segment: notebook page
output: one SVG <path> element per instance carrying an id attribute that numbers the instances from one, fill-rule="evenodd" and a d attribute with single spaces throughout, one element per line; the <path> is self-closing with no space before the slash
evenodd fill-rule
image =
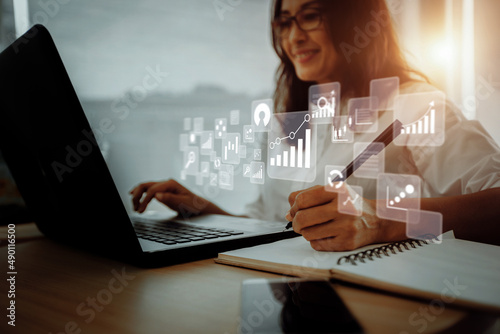
<path id="1" fill-rule="evenodd" d="M 444 302 L 459 299 L 473 303 L 478 303 L 500 308 L 500 285 L 498 281 L 500 277 L 500 247 L 456 239 L 448 239 L 439 244 L 430 244 L 372 261 L 366 261 L 355 266 L 351 264 L 343 264 L 334 269 L 352 273 L 364 277 L 368 277 L 382 282 L 431 293 Z"/>
<path id="2" fill-rule="evenodd" d="M 382 244 L 370 245 L 353 251 L 345 252 L 321 252 L 315 251 L 307 240 L 300 236 L 295 238 L 287 239 L 267 244 L 250 247 L 232 251 L 225 252 L 222 254 L 242 258 L 252 259 L 265 262 L 270 262 L 289 265 L 327 270 L 337 266 L 337 262 L 340 257 L 381 246 Z"/>

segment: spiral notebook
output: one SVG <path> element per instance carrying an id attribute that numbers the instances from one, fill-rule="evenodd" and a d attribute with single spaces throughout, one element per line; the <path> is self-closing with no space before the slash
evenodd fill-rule
<path id="1" fill-rule="evenodd" d="M 372 245 L 348 252 L 318 252 L 312 249 L 309 243 L 302 237 L 279 241 L 274 243 L 221 253 L 215 261 L 219 263 L 299 277 L 336 279 L 367 286 L 374 288 L 431 300 L 444 305 L 451 304 L 500 312 L 500 247 L 463 240 L 454 238 L 451 231 L 437 238 L 425 241 L 411 239 L 395 243 Z"/>

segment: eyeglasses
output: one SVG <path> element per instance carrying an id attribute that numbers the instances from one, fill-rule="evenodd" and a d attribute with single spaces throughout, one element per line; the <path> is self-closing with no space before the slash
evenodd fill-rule
<path id="1" fill-rule="evenodd" d="M 281 16 L 272 21 L 272 26 L 274 31 L 276 35 L 280 38 L 288 38 L 292 28 L 293 20 L 302 31 L 310 31 L 316 29 L 321 25 L 322 21 L 322 15 L 320 10 L 311 8 L 306 8 L 297 12 L 295 16 Z"/>

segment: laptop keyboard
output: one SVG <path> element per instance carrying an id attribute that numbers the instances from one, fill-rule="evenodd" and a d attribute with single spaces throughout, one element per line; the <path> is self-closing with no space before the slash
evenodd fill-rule
<path id="1" fill-rule="evenodd" d="M 194 227 L 175 222 L 161 223 L 154 223 L 136 222 L 134 226 L 137 236 L 144 239 L 170 245 L 192 242 L 225 237 L 244 234 L 244 232 L 229 230 L 230 229 Z"/>

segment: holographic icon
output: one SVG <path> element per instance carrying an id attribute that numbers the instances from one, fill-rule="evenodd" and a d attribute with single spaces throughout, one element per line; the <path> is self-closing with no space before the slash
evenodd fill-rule
<path id="1" fill-rule="evenodd" d="M 349 130 L 348 125 L 348 116 L 338 116 L 333 118 L 332 131 L 332 143 L 352 143 L 354 139 L 354 133 Z"/>
<path id="2" fill-rule="evenodd" d="M 255 133 L 252 125 L 244 125 L 243 130 L 243 142 L 246 143 L 253 143 L 255 140 Z"/>
<path id="3" fill-rule="evenodd" d="M 190 151 L 188 155 L 188 160 L 184 168 L 186 169 L 193 164 L 196 160 L 195 153 L 192 151 Z"/>
<path id="4" fill-rule="evenodd" d="M 209 180 L 209 182 L 210 186 L 218 186 L 218 174 L 216 173 L 210 173 Z"/>
<path id="5" fill-rule="evenodd" d="M 222 160 L 221 157 L 215 157 L 215 160 L 214 158 L 213 163 L 214 169 L 219 170 L 222 164 Z"/>
<path id="6" fill-rule="evenodd" d="M 238 110 L 231 110 L 230 113 L 230 124 L 233 125 L 238 125 L 240 121 L 240 111 Z"/>
<path id="7" fill-rule="evenodd" d="M 215 119 L 215 137 L 216 139 L 220 139 L 224 138 L 227 132 L 227 119 L 225 118 L 217 118 L 219 119 Z"/>
<path id="8" fill-rule="evenodd" d="M 354 186 L 349 186 L 353 189 L 352 193 L 349 191 L 339 193 L 338 202 L 338 209 L 340 213 L 356 216 L 361 216 L 363 212 L 363 188 L 359 186 Z"/>
<path id="9" fill-rule="evenodd" d="M 209 175 L 210 169 L 210 165 L 208 161 L 205 161 L 201 162 L 201 167 L 200 174 L 204 177 L 208 177 Z"/>
<path id="10" fill-rule="evenodd" d="M 213 152 L 214 148 L 214 132 L 212 131 L 202 131 L 200 137 L 200 154 L 205 155 L 209 155 Z"/>
<path id="11" fill-rule="evenodd" d="M 267 171 L 270 178 L 311 182 L 315 179 L 316 162 L 316 152 L 315 137 L 309 123 L 311 118 L 308 112 L 286 112 L 288 113 L 275 114 L 271 123 L 271 128 L 268 138 L 268 164 Z"/>
<path id="12" fill-rule="evenodd" d="M 441 213 L 421 210 L 408 210 L 407 215 L 406 234 L 408 238 L 416 239 L 421 240 L 426 240 L 433 239 L 433 243 L 441 243 L 441 239 L 435 237 L 440 236 L 443 232 L 443 217 Z"/>
<path id="13" fill-rule="evenodd" d="M 348 104 L 348 123 L 349 129 L 353 132 L 376 132 L 378 129 L 378 111 L 371 108 L 371 97 L 364 97 L 362 98 L 357 98 L 349 99 Z"/>
<path id="14" fill-rule="evenodd" d="M 385 147 L 384 143 L 379 142 L 367 143 L 356 142 L 354 145 L 354 177 L 377 179 L 378 175 L 385 172 Z M 356 157 L 360 157 L 357 160 Z"/>
<path id="15" fill-rule="evenodd" d="M 203 127 L 204 121 L 203 117 L 195 117 L 193 121 L 193 132 L 197 134 L 201 133 L 203 131 L 204 125 Z"/>
<path id="16" fill-rule="evenodd" d="M 228 163 L 233 164 L 239 164 L 240 160 L 240 155 L 239 151 L 240 147 L 240 133 L 227 133 L 225 137 L 222 141 L 222 163 L 224 164 Z"/>
<path id="17" fill-rule="evenodd" d="M 240 145 L 239 148 L 239 156 L 241 159 L 245 159 L 247 155 L 247 146 L 243 145 Z"/>
<path id="18" fill-rule="evenodd" d="M 311 124 L 331 124 L 333 117 L 339 116 L 340 88 L 340 83 L 336 82 L 310 86 L 309 91 L 309 113 L 311 116 Z"/>
<path id="19" fill-rule="evenodd" d="M 179 150 L 181 151 L 185 151 L 187 148 L 189 144 L 188 143 L 188 135 L 184 133 L 179 135 Z"/>
<path id="20" fill-rule="evenodd" d="M 407 212 L 409 209 L 420 210 L 421 178 L 416 175 L 392 174 L 383 174 L 378 175 L 377 186 L 377 215 L 381 218 L 389 219 L 397 221 L 406 222 L 407 216 Z"/>
<path id="21" fill-rule="evenodd" d="M 256 161 L 262 160 L 262 150 L 260 149 L 254 149 L 253 154 L 253 160 L 257 160 Z"/>
<path id="22" fill-rule="evenodd" d="M 185 171 L 186 175 L 197 175 L 199 171 L 199 151 L 198 147 L 194 147 L 188 146 L 184 152 L 183 168 Z"/>
<path id="23" fill-rule="evenodd" d="M 330 192 L 344 192 L 345 188 L 342 187 L 345 181 L 346 176 L 343 172 L 344 168 L 343 166 L 331 165 L 327 165 L 325 168 L 325 191 Z"/>
<path id="24" fill-rule="evenodd" d="M 197 136 L 196 133 L 192 132 L 191 132 L 188 137 L 189 141 L 189 145 L 190 144 L 192 145 L 196 143 Z"/>
<path id="25" fill-rule="evenodd" d="M 252 101 L 252 111 L 253 131 L 258 132 L 269 132 L 269 126 L 272 114 L 273 114 L 272 107 L 273 102 L 271 99 Z"/>
<path id="26" fill-rule="evenodd" d="M 219 188 L 227 190 L 233 190 L 234 188 L 234 169 L 233 165 L 229 165 L 223 164 L 220 166 L 219 175 Z"/>
<path id="27" fill-rule="evenodd" d="M 395 144 L 401 146 L 439 146 L 444 143 L 445 135 L 445 96 L 443 92 L 437 91 L 431 92 L 399 95 L 395 100 L 394 118 L 399 119 L 403 124 L 400 135 L 394 140 Z"/>
<path id="28" fill-rule="evenodd" d="M 370 109 L 375 111 L 392 110 L 394 109 L 394 100 L 399 94 L 399 77 L 387 77 L 389 78 L 376 79 L 371 81 L 370 86 L 370 99 L 371 105 Z"/>
<path id="29" fill-rule="evenodd" d="M 264 176 L 265 174 L 264 167 L 264 163 L 262 162 L 258 162 L 252 161 L 250 164 L 250 171 L 251 175 L 250 178 L 250 182 L 254 184 L 264 184 L 265 180 Z"/>
<path id="30" fill-rule="evenodd" d="M 243 164 L 243 177 L 248 178 L 250 178 L 251 174 L 251 169 L 250 164 Z"/>

